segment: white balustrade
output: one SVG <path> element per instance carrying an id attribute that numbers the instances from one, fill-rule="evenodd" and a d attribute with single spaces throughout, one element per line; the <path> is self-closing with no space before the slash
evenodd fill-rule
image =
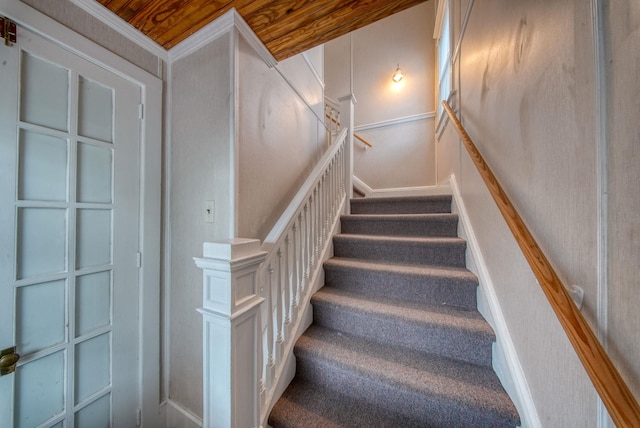
<path id="1" fill-rule="evenodd" d="M 346 129 L 325 155 L 323 159 L 302 188 L 304 193 L 299 193 L 274 229 L 264 241 L 262 248 L 268 252 L 261 271 L 264 285 L 263 334 L 259 336 L 265 341 L 262 346 L 263 378 L 260 383 L 265 389 L 262 398 L 262 413 L 263 421 L 274 397 L 275 381 L 282 371 L 288 354 L 292 351 L 294 339 L 301 333 L 299 329 L 305 306 L 309 303 L 313 282 L 321 267 L 323 253 L 331 236 L 331 229 L 339 217 L 341 208 L 345 206 L 346 196 L 344 181 L 346 174 L 338 169 L 345 166 L 346 146 Z"/>
<path id="2" fill-rule="evenodd" d="M 204 427 L 234 427 L 241 428 L 265 426 L 269 411 L 277 398 L 278 380 L 283 373 L 297 337 L 303 332 L 305 309 L 309 307 L 310 298 L 321 272 L 323 259 L 328 257 L 329 244 L 342 212 L 348 210 L 348 191 L 351 187 L 351 137 L 345 128 L 328 149 L 267 237 L 261 245 L 257 240 L 240 239 L 204 244 L 204 257 L 195 259 L 197 266 L 203 269 L 204 281 L 204 295 L 202 312 L 204 325 Z"/>

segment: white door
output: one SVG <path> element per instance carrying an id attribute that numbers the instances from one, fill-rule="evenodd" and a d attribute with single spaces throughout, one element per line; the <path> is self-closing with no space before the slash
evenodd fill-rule
<path id="1" fill-rule="evenodd" d="M 0 425 L 4 427 L 135 427 L 140 398 L 139 375 L 138 275 L 140 164 L 140 131 L 139 106 L 142 92 L 139 87 L 39 36 L 18 27 L 18 43 L 12 46 L 0 46 L 0 350 L 14 346 L 20 357 L 13 372 L 0 377 Z"/>

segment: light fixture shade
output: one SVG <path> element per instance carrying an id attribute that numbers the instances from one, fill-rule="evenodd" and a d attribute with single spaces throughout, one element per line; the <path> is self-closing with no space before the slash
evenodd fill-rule
<path id="1" fill-rule="evenodd" d="M 398 82 L 399 82 L 403 79 L 403 75 L 401 70 L 398 63 L 398 65 L 392 77 L 392 80 L 397 83 Z"/>

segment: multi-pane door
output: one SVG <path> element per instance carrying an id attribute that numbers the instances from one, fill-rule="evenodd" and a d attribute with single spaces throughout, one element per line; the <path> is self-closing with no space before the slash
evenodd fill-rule
<path id="1" fill-rule="evenodd" d="M 1 100 L 0 138 L 1 174 L 0 236 L 3 240 L 0 311 L 6 312 L 1 320 L 11 322 L 11 328 L 1 327 L 0 348 L 14 345 L 20 357 L 14 373 L 0 377 L 0 392 L 13 398 L 10 405 L 0 406 L 0 413 L 10 412 L 15 427 L 90 427 L 135 426 L 138 397 L 138 231 L 140 122 L 138 115 L 140 88 L 36 35 L 20 29 L 18 45 L 0 47 L 0 86 L 10 93 Z"/>

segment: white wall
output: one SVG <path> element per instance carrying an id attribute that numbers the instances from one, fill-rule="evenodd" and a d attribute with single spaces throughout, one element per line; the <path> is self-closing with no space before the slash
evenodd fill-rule
<path id="1" fill-rule="evenodd" d="M 89 14 L 68 0 L 19 0 L 38 10 L 100 45 L 150 73 L 162 78 L 162 69 L 164 62 L 155 55 L 129 40 L 126 36 L 120 34 L 93 16 Z"/>
<path id="2" fill-rule="evenodd" d="M 382 189 L 434 185 L 436 180 L 435 161 L 435 147 L 433 135 L 434 121 L 432 117 L 422 117 L 410 123 L 393 123 L 372 127 L 368 125 L 430 113 L 434 111 L 434 69 L 435 59 L 432 38 L 435 15 L 435 2 L 426 2 L 348 34 L 326 44 L 325 53 L 326 94 L 334 100 L 349 93 L 350 85 L 350 68 L 348 63 L 351 47 L 353 52 L 353 89 L 357 102 L 355 109 L 355 131 L 375 146 L 364 151 L 364 145 L 356 141 L 354 152 L 354 174 L 373 189 Z M 405 78 L 398 84 L 393 84 L 391 77 L 399 63 Z"/>
<path id="3" fill-rule="evenodd" d="M 505 0 L 475 1 L 455 71 L 463 123 L 566 285 L 577 284 L 586 292 L 583 313 L 594 329 L 597 323 L 598 289 L 598 228 L 596 94 L 594 53 L 590 2 L 575 1 L 516 2 Z M 543 426 L 597 426 L 597 394 L 474 167 L 452 129 L 447 129 L 437 147 L 439 179 L 456 172 L 467 210 L 489 268 L 504 315 Z M 601 285 L 608 293 L 609 345 L 613 358 L 638 396 L 640 371 L 638 331 L 640 327 L 638 270 L 628 268 L 637 264 L 640 248 L 634 234 L 639 225 L 640 197 L 635 189 L 640 176 L 637 152 L 640 136 L 637 119 L 639 87 L 637 83 L 640 11 L 638 6 L 608 2 L 607 44 L 609 59 L 607 96 L 609 100 L 608 146 L 610 191 L 609 224 L 609 282 Z M 458 30 L 468 0 L 451 1 Z"/>
<path id="4" fill-rule="evenodd" d="M 238 237 L 264 239 L 293 197 L 326 148 L 326 132 L 322 121 L 324 112 L 323 82 L 318 80 L 319 74 L 314 72 L 311 62 L 304 59 L 303 54 L 292 57 L 278 64 L 277 69 L 269 68 L 246 42 L 241 41 L 239 52 L 239 114 L 237 232 Z M 306 53 L 322 65 L 322 46 Z"/>
<path id="5" fill-rule="evenodd" d="M 635 1 L 621 2 L 609 1 L 605 17 L 607 64 L 608 134 L 609 167 L 608 171 L 609 193 L 609 210 L 608 307 L 609 353 L 635 395 L 640 402 L 640 300 L 640 273 L 638 267 L 640 256 L 640 194 L 637 187 L 640 182 L 640 122 L 638 114 L 640 108 L 640 2 Z"/>
<path id="6" fill-rule="evenodd" d="M 232 84 L 230 62 L 231 36 L 227 33 L 190 55 L 171 64 L 170 80 L 171 104 L 171 192 L 170 196 L 171 266 L 169 325 L 169 385 L 168 397 L 197 415 L 202 416 L 202 317 L 196 310 L 202 303 L 202 273 L 194 264 L 193 257 L 202 256 L 202 242 L 231 237 L 233 228 L 232 197 L 235 186 L 231 179 L 232 141 L 231 104 Z M 206 200 L 215 200 L 215 223 L 204 223 L 202 208 Z"/>
<path id="7" fill-rule="evenodd" d="M 313 60 L 306 61 L 301 54 L 270 68 L 235 27 L 187 56 L 172 63 L 170 67 L 171 117 L 171 273 L 169 335 L 169 397 L 178 409 L 182 408 L 198 417 L 202 417 L 202 317 L 196 310 L 202 303 L 202 272 L 194 265 L 193 258 L 201 256 L 203 242 L 239 237 L 264 239 L 326 147 L 326 135 L 322 122 L 323 104 L 323 82 L 317 78 L 323 74 L 313 71 L 313 64 L 322 64 L 322 47 L 308 53 Z M 208 200 L 215 200 L 215 223 L 205 223 L 203 217 L 204 202 Z"/>

